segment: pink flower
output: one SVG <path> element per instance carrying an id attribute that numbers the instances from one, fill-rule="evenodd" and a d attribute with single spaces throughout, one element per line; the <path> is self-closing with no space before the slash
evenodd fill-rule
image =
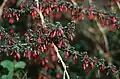
<path id="1" fill-rule="evenodd" d="M 16 21 L 12 18 L 11 18 L 7 21 L 11 24 L 12 24 Z"/>
<path id="2" fill-rule="evenodd" d="M 30 50 L 28 50 L 24 53 L 24 57 L 31 59 L 31 54 Z"/>
<path id="3" fill-rule="evenodd" d="M 16 56 L 17 60 L 21 60 L 19 59 L 21 58 L 19 53 L 16 53 Z"/>
<path id="4" fill-rule="evenodd" d="M 92 20 L 93 20 L 94 16 L 93 13 L 89 12 L 88 15 L 89 15 L 89 19 Z"/>

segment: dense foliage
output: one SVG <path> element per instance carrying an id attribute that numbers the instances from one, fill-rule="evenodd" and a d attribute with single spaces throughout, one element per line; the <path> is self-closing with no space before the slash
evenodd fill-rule
<path id="1" fill-rule="evenodd" d="M 106 2 L 101 0 L 99 5 L 94 4 L 100 1 L 92 0 L 78 0 L 80 1 L 72 0 L 15 0 L 1 0 L 0 9 L 0 79 L 109 79 L 107 78 L 114 79 L 120 79 L 120 68 L 119 70 L 120 62 L 119 56 L 120 52 L 120 14 L 119 15 L 120 9 L 120 0 L 106 0 Z M 102 6 L 100 9 L 101 4 L 102 2 Z"/>

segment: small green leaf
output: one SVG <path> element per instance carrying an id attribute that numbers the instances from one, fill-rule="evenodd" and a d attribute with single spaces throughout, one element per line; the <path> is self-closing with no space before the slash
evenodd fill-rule
<path id="1" fill-rule="evenodd" d="M 7 75 L 3 75 L 2 74 L 1 79 L 8 79 Z"/>
<path id="2" fill-rule="evenodd" d="M 0 79 L 13 79 L 13 72 L 11 71 L 7 74 L 9 75 L 2 75 Z"/>
<path id="3" fill-rule="evenodd" d="M 4 67 L 2 68 L 7 68 L 9 72 L 10 71 L 13 71 L 14 70 L 14 66 L 12 61 L 7 60 L 3 60 L 5 61 L 2 61 L 0 65 Z"/>
<path id="4" fill-rule="evenodd" d="M 24 69 L 26 65 L 26 63 L 22 61 L 20 61 L 16 63 L 15 66 L 16 70 L 18 68 Z"/>
<path id="5" fill-rule="evenodd" d="M 7 76 L 8 78 L 9 79 L 13 79 L 13 72 L 9 72 Z"/>

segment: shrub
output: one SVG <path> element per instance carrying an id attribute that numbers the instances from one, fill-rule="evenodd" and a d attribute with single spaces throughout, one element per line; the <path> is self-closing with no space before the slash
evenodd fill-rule
<path id="1" fill-rule="evenodd" d="M 91 6 L 94 5 L 89 2 L 91 8 L 83 8 L 82 5 L 78 5 L 74 0 L 72 0 L 73 4 L 70 2 L 58 0 L 41 0 L 32 1 L 34 0 L 26 1 L 21 1 L 12 0 L 3 2 L 0 8 L 1 12 L 0 43 L 0 58 L 1 64 L 0 75 L 2 79 L 9 79 L 7 78 L 14 79 L 90 79 L 107 78 L 111 77 L 111 79 L 119 79 L 119 64 L 113 61 L 114 57 L 115 50 L 119 50 L 120 44 L 119 38 L 120 32 L 119 33 L 120 23 L 119 14 L 117 14 L 117 11 L 113 12 L 109 12 L 106 10 L 98 10 L 94 7 Z M 115 3 L 119 6 L 119 1 L 111 1 Z M 114 39 L 117 41 L 118 45 L 115 44 Z M 115 33 L 115 36 L 112 36 L 111 33 Z M 111 5 L 113 7 L 117 5 Z"/>

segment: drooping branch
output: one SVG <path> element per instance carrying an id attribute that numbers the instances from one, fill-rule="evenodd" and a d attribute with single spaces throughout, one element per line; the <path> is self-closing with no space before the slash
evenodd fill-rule
<path id="1" fill-rule="evenodd" d="M 67 68 L 67 67 L 63 61 L 61 56 L 60 55 L 58 51 L 58 49 L 54 43 L 54 48 L 57 54 L 58 59 L 60 60 L 64 69 L 64 74 L 62 75 L 65 75 L 66 73 L 67 79 L 70 79 L 69 75 L 66 68 Z M 45 24 L 44 17 L 41 10 L 39 10 L 39 2 L 40 1 L 36 0 L 37 4 L 37 11 L 39 14 L 41 18 L 42 25 L 45 27 L 46 27 Z M 65 78 L 66 77 L 62 78 L 65 79 Z"/>
<path id="2" fill-rule="evenodd" d="M 59 52 L 58 53 L 58 49 L 56 45 L 54 43 L 54 48 L 57 54 L 58 59 L 60 60 L 64 69 L 63 79 L 65 79 L 65 73 L 67 77 L 67 79 L 70 79 L 69 75 L 67 71 L 67 67 L 62 58 Z"/>

